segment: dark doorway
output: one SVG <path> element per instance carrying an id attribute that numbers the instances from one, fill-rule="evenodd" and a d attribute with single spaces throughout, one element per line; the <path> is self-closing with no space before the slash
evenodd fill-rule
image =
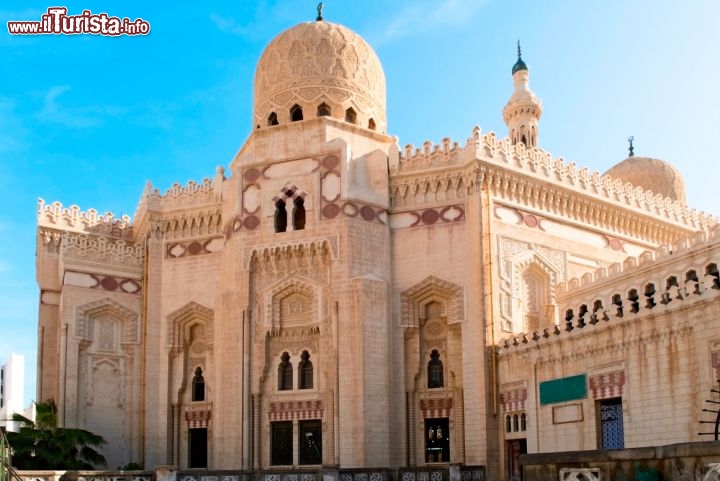
<path id="1" fill-rule="evenodd" d="M 299 464 L 304 465 L 322 465 L 322 433 L 320 420 L 299 421 Z"/>
<path id="2" fill-rule="evenodd" d="M 293 465 L 292 438 L 292 421 L 284 421 L 280 422 L 271 422 L 271 465 Z"/>
<path id="3" fill-rule="evenodd" d="M 514 440 L 510 440 L 506 441 L 506 479 L 509 481 L 523 481 L 523 475 L 522 468 L 519 462 L 520 454 L 527 454 L 527 443 L 526 439 L 518 439 Z"/>
<path id="4" fill-rule="evenodd" d="M 189 457 L 188 468 L 207 468 L 207 428 L 195 428 L 188 430 L 189 450 Z"/>
<path id="5" fill-rule="evenodd" d="M 449 423 L 448 418 L 439 418 L 435 419 L 425 419 L 425 463 L 450 462 Z"/>

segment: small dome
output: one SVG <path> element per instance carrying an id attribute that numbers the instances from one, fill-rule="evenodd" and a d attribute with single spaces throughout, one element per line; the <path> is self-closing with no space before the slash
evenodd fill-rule
<path id="1" fill-rule="evenodd" d="M 523 60 L 519 57 L 517 61 L 514 65 L 512 69 L 512 73 L 513 75 L 517 72 L 521 70 L 523 70 L 527 71 L 528 69 L 526 65 Z"/>
<path id="2" fill-rule="evenodd" d="M 644 157 L 631 156 L 611 168 L 603 174 L 611 177 L 663 196 L 686 204 L 685 186 L 683 178 L 679 171 L 672 165 L 662 160 Z"/>
<path id="3" fill-rule="evenodd" d="M 257 65 L 254 86 L 254 125 L 263 126 L 326 115 L 384 132 L 386 128 L 386 85 L 382 66 L 375 52 L 360 36 L 343 26 L 321 20 L 299 24 L 279 34 L 265 49 Z M 302 110 L 299 116 L 295 113 L 298 107 Z"/>

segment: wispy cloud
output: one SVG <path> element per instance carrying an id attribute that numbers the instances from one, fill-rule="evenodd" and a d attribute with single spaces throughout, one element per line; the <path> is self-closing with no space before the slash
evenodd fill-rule
<path id="1" fill-rule="evenodd" d="M 439 28 L 460 25 L 470 21 L 474 14 L 486 4 L 489 0 L 476 0 L 469 2 L 462 0 L 443 0 L 423 4 L 415 3 L 404 8 L 391 17 L 378 36 L 373 39 L 373 45 L 380 45 L 398 38 L 419 34 Z"/>
<path id="2" fill-rule="evenodd" d="M 253 30 L 251 26 L 244 26 L 237 22 L 237 20 L 233 17 L 226 17 L 214 12 L 210 14 L 211 21 L 223 32 L 239 36 L 246 36 L 251 34 Z"/>
<path id="3" fill-rule="evenodd" d="M 102 125 L 105 117 L 122 115 L 128 111 L 124 108 L 110 105 L 90 105 L 79 107 L 73 107 L 60 105 L 58 101 L 61 95 L 70 90 L 70 86 L 64 85 L 62 86 L 54 86 L 44 95 L 42 107 L 40 111 L 37 115 L 38 119 L 44 122 L 57 123 L 69 128 L 87 128 Z"/>

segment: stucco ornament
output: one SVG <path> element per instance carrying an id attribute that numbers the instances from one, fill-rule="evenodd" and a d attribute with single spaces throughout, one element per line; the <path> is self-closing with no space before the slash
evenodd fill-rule
<path id="1" fill-rule="evenodd" d="M 331 107 L 331 116 L 345 120 L 346 109 L 353 108 L 357 115 L 357 123 L 365 127 L 372 118 L 377 130 L 384 132 L 386 127 L 386 89 L 385 78 L 381 63 L 375 52 L 360 36 L 343 26 L 321 20 L 299 24 L 279 34 L 266 48 L 257 65 L 254 84 L 254 124 L 259 127 L 268 125 L 268 118 L 274 111 L 280 123 L 288 121 L 290 110 L 296 103 L 303 108 L 305 119 L 315 117 L 317 107 L 323 102 Z"/>

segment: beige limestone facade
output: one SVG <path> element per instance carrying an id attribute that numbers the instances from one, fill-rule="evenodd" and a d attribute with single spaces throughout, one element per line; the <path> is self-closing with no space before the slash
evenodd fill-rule
<path id="1" fill-rule="evenodd" d="M 702 440 L 703 403 L 720 375 L 720 311 L 719 294 L 720 232 L 715 218 L 689 208 L 676 193 L 679 175 L 671 166 L 657 185 L 635 187 L 624 175 L 656 164 L 632 162 L 605 175 L 553 158 L 537 146 L 541 104 L 529 88 L 528 68 L 520 58 L 513 69 L 514 91 L 503 113 L 509 131 L 506 139 L 474 128 L 463 144 L 448 140 L 403 148 L 387 133 L 384 74 L 377 56 L 363 39 L 343 26 L 321 20 L 295 26 L 272 40 L 257 64 L 252 132 L 226 170 L 219 166 L 213 178 L 159 192 L 148 183 L 133 219 L 40 202 L 38 212 L 37 278 L 40 289 L 38 399 L 55 398 L 62 425 L 87 428 L 106 437 L 109 466 L 135 462 L 191 468 L 265 470 L 315 467 L 390 468 L 455 465 L 483 467 L 489 480 L 514 478 L 520 453 L 645 446 Z"/>

